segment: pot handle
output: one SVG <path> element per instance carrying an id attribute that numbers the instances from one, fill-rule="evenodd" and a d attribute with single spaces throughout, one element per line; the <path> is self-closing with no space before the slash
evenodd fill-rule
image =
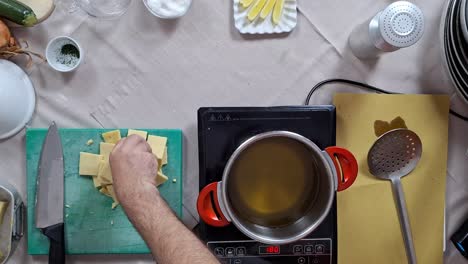
<path id="1" fill-rule="evenodd" d="M 335 167 L 337 173 L 338 181 L 337 191 L 341 191 L 345 190 L 351 186 L 357 178 L 358 170 L 358 164 L 353 154 L 349 151 L 343 148 L 337 147 L 329 147 L 325 149 L 325 150 L 332 160 Z"/>
<path id="2" fill-rule="evenodd" d="M 218 227 L 222 227 L 226 226 L 230 224 L 229 220 L 225 217 L 219 203 L 218 196 L 218 182 L 213 182 L 202 189 L 198 197 L 197 204 L 197 210 L 201 219 L 207 224 L 213 226 Z"/>

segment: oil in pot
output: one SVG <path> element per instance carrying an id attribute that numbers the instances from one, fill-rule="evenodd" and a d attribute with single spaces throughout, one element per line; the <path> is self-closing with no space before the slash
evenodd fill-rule
<path id="1" fill-rule="evenodd" d="M 233 209 L 239 217 L 252 223 L 268 227 L 282 227 L 292 224 L 304 216 L 313 204 L 318 192 L 318 169 L 313 157 L 313 152 L 304 144 L 296 140 L 283 137 L 272 137 L 257 141 L 242 152 L 232 166 L 227 184 L 227 194 Z"/>

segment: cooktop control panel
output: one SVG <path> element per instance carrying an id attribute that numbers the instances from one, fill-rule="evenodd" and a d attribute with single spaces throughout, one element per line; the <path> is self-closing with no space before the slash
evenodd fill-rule
<path id="1" fill-rule="evenodd" d="M 263 263 L 308 264 L 332 264 L 332 239 L 303 239 L 295 243 L 284 245 L 269 245 L 250 240 L 248 241 L 215 241 L 206 243 L 208 247 L 223 264 L 244 264 Z"/>

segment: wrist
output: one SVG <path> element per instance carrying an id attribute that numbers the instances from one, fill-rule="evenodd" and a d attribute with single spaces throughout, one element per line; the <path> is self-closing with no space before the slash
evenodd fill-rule
<path id="1" fill-rule="evenodd" d="M 121 203 L 125 210 L 129 209 L 142 207 L 142 205 L 149 203 L 153 203 L 161 198 L 158 189 L 154 185 L 147 183 L 142 183 L 135 186 L 136 187 L 131 187 L 118 193 L 118 198 L 120 203 Z"/>

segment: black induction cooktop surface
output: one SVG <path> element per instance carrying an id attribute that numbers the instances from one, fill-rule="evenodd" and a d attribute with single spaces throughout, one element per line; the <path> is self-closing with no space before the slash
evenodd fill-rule
<path id="1" fill-rule="evenodd" d="M 266 107 L 200 108 L 198 112 L 199 158 L 199 167 L 200 175 L 199 184 L 200 190 L 210 183 L 220 181 L 226 164 L 231 155 L 240 144 L 250 137 L 263 132 L 282 130 L 294 132 L 303 135 L 318 145 L 321 149 L 335 145 L 335 106 L 297 106 L 288 107 Z M 200 236 L 222 263 L 238 264 L 251 263 L 323 263 L 332 264 L 337 263 L 336 253 L 337 249 L 336 199 L 329 214 L 321 225 L 305 239 L 289 245 L 267 245 L 256 242 L 244 235 L 232 224 L 226 227 L 212 227 L 200 222 Z"/>

